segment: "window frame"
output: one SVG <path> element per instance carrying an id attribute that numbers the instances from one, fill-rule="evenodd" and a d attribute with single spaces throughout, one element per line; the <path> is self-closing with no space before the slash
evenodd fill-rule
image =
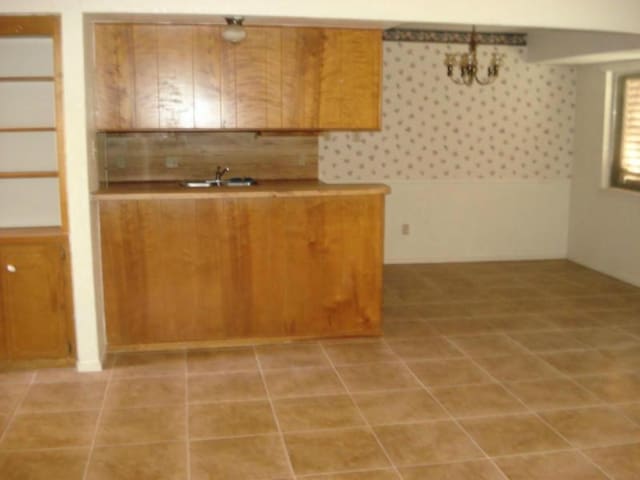
<path id="1" fill-rule="evenodd" d="M 624 178 L 624 170 L 622 166 L 622 145 L 625 105 L 626 98 L 624 84 L 629 79 L 635 79 L 640 80 L 640 69 L 633 69 L 635 70 L 616 73 L 613 80 L 613 99 L 612 103 L 613 107 L 612 116 L 613 129 L 612 142 L 612 154 L 610 167 L 609 186 L 613 188 L 618 188 L 630 191 L 640 192 L 640 175 L 635 179 L 629 180 Z"/>

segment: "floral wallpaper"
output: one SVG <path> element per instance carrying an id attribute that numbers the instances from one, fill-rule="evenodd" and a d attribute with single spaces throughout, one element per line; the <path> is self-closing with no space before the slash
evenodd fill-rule
<path id="1" fill-rule="evenodd" d="M 529 64 L 525 61 L 526 47 L 478 45 L 478 55 L 482 73 L 494 51 L 505 54 L 504 65 L 495 84 L 488 86 L 475 85 L 470 87 L 456 85 L 447 78 L 443 61 L 445 52 L 463 52 L 466 46 L 413 42 L 384 42 L 382 130 L 378 132 L 334 132 L 320 137 L 320 177 L 327 181 L 357 181 L 459 179 L 567 179 L 570 175 L 572 158 L 576 73 L 573 67 L 551 65 Z"/>

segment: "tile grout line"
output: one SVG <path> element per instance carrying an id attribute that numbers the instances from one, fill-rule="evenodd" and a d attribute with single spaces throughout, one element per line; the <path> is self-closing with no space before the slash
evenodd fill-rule
<path id="1" fill-rule="evenodd" d="M 3 443 L 6 437 L 18 414 L 18 412 L 25 400 L 32 387 L 35 383 L 36 372 L 34 372 L 31 377 L 28 383 L 26 383 L 26 387 L 22 393 L 19 399 L 16 403 L 13 409 L 5 426 L 4 430 L 0 436 L 0 445 Z"/>
<path id="2" fill-rule="evenodd" d="M 98 432 L 100 427 L 102 418 L 105 408 L 106 402 L 111 385 L 114 372 L 115 363 L 109 367 L 110 369 L 101 405 L 96 421 L 93 438 L 91 444 L 89 448 L 89 453 L 87 458 L 85 467 L 82 479 L 87 480 L 90 468 L 90 465 L 96 445 Z"/>
<path id="3" fill-rule="evenodd" d="M 485 458 L 486 460 L 490 462 L 503 478 L 504 480 L 508 480 L 506 475 L 502 471 L 495 462 L 470 434 L 461 424 L 459 420 L 454 416 L 450 410 L 446 408 L 442 402 L 434 395 L 430 387 L 420 380 L 420 379 L 409 367 L 406 362 L 402 359 L 403 366 L 418 383 L 431 397 L 449 417 L 449 421 L 452 421 L 464 434 Z M 458 350 L 460 350 L 456 345 L 451 342 L 449 342 L 452 346 Z M 383 337 L 383 342 L 388 344 L 386 340 Z M 465 460 L 468 461 L 472 461 L 472 458 Z"/>
<path id="4" fill-rule="evenodd" d="M 604 476 L 610 480 L 614 480 L 598 465 L 589 458 L 582 452 L 581 447 L 576 446 L 571 442 L 548 422 L 536 411 L 523 402 L 517 395 L 513 394 L 503 382 L 492 374 L 465 351 L 464 353 L 468 355 L 468 359 L 486 374 L 496 382 L 496 384 L 504 389 L 525 408 L 529 415 L 532 415 L 536 418 L 560 438 L 570 446 L 575 448 L 577 453 L 583 457 L 586 461 L 600 471 Z M 550 366 L 551 368 L 559 373 L 561 377 L 565 376 L 564 373 L 524 346 L 521 346 L 528 354 Z M 530 452 L 531 454 L 535 454 L 535 452 Z M 452 341 L 447 338 L 450 342 Z"/>
<path id="5" fill-rule="evenodd" d="M 186 479 L 191 480 L 192 475 L 191 472 L 191 456 L 190 421 L 189 392 L 188 360 L 188 350 L 184 350 L 184 364 L 185 398 L 185 424 L 186 446 Z"/>
<path id="6" fill-rule="evenodd" d="M 374 428 L 363 413 L 360 407 L 355 400 L 352 393 L 349 389 L 334 363 L 328 354 L 323 344 L 319 342 L 319 346 L 322 352 L 344 389 L 347 395 L 363 421 L 370 431 L 378 445 L 381 449 L 393 471 L 396 473 L 399 479 L 404 478 L 399 471 L 398 468 L 380 439 Z M 396 353 L 389 349 L 394 355 Z"/>
<path id="7" fill-rule="evenodd" d="M 256 347 L 252 346 L 251 348 L 254 356 L 266 395 L 267 400 L 269 403 L 271 411 L 283 451 L 287 464 L 292 480 L 296 478 L 296 473 L 294 469 L 284 436 L 284 434 L 279 421 L 274 404 L 273 398 L 270 392 L 258 353 Z"/>
<path id="8" fill-rule="evenodd" d="M 592 394 L 596 398 L 600 399 L 598 395 L 581 385 L 573 378 L 568 374 L 557 368 L 545 360 L 542 356 L 535 353 L 527 347 L 523 345 L 524 349 L 538 359 L 544 362 L 560 373 L 561 377 L 570 382 L 577 387 Z M 584 447 L 576 447 L 578 452 L 586 461 L 597 469 L 606 477 L 611 480 L 615 480 L 599 465 L 588 456 L 584 451 Z M 537 418 L 569 444 L 574 445 L 570 441 L 548 422 L 546 420 L 540 413 L 525 405 L 531 411 L 535 414 Z M 637 424 L 625 414 L 622 415 L 633 424 Z M 609 402 L 605 401 L 606 408 L 611 408 L 611 404 Z M 506 385 L 502 387 L 510 391 Z M 515 394 L 515 396 L 524 404 Z"/>

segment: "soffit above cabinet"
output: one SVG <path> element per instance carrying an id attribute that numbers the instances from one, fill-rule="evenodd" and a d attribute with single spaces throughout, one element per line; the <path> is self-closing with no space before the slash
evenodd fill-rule
<path id="1" fill-rule="evenodd" d="M 231 44 L 221 38 L 222 27 L 215 25 L 177 25 L 101 23 L 94 25 L 95 57 L 95 126 L 99 131 L 200 129 L 251 130 L 337 130 L 378 129 L 380 120 L 381 46 L 381 30 L 270 27 L 246 27 L 247 37 L 241 43 Z"/>

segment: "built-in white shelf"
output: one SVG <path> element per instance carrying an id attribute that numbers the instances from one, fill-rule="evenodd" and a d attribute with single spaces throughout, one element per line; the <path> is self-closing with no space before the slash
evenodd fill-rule
<path id="1" fill-rule="evenodd" d="M 0 175 L 4 172 L 30 172 L 57 171 L 58 167 L 57 156 L 56 133 L 52 130 L 48 131 L 8 131 L 0 132 Z"/>
<path id="2" fill-rule="evenodd" d="M 0 119 L 0 128 L 33 127 L 55 127 L 55 91 L 54 82 L 50 81 L 28 82 L 0 82 Z"/>
<path id="3" fill-rule="evenodd" d="M 61 226 L 58 177 L 51 178 L 0 178 L 0 228 L 50 226 Z"/>
<path id="4" fill-rule="evenodd" d="M 0 77 L 52 77 L 54 74 L 53 51 L 53 39 L 44 37 L 4 37 L 0 39 Z"/>

